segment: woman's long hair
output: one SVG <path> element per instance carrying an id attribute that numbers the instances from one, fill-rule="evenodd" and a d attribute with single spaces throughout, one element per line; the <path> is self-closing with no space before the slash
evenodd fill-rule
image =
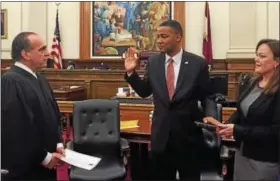
<path id="1" fill-rule="evenodd" d="M 259 41 L 256 47 L 256 53 L 258 49 L 262 44 L 266 44 L 269 47 L 273 54 L 273 57 L 275 61 L 279 61 L 280 57 L 280 48 L 279 50 L 280 41 L 275 39 L 263 39 Z M 279 79 L 280 73 L 279 64 L 275 69 L 274 73 L 271 78 L 268 82 L 266 86 L 264 88 L 264 93 L 267 94 L 272 94 L 276 92 L 279 88 Z M 258 74 L 254 76 L 253 81 L 257 79 L 258 80 L 262 79 L 261 78 L 261 75 Z"/>

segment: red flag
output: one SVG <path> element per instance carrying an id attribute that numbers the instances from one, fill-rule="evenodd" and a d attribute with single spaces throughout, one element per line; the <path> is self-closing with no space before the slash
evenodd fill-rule
<path id="1" fill-rule="evenodd" d="M 207 1 L 205 4 L 205 18 L 204 16 L 205 22 L 204 26 L 203 41 L 203 54 L 204 58 L 208 61 L 209 65 L 212 62 L 213 58 L 212 52 L 212 48 L 211 31 L 210 14 L 209 5 Z"/>
<path id="2" fill-rule="evenodd" d="M 62 69 L 63 68 L 62 63 L 62 52 L 60 42 L 61 42 L 60 33 L 59 25 L 58 14 L 58 10 L 57 8 L 56 19 L 56 25 L 55 29 L 54 34 L 52 45 L 51 55 L 54 61 L 54 67 L 58 69 Z"/>

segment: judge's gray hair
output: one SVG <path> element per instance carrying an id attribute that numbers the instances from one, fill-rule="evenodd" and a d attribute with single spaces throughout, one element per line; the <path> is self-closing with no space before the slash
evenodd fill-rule
<path id="1" fill-rule="evenodd" d="M 22 57 L 21 55 L 21 51 L 24 50 L 28 51 L 32 49 L 31 45 L 30 44 L 30 40 L 28 38 L 29 35 L 36 35 L 36 33 L 32 32 L 21 32 L 13 39 L 12 44 L 11 52 L 11 56 L 14 61 L 20 61 Z"/>

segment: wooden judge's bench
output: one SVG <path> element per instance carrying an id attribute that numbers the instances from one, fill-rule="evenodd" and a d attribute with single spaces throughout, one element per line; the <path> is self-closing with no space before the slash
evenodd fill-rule
<path id="1" fill-rule="evenodd" d="M 56 98 L 56 100 L 61 101 L 74 101 L 85 100 L 86 98 L 86 89 L 82 86 L 77 86 L 63 85 L 61 86 L 55 85 L 52 86 L 54 94 Z"/>
<path id="2" fill-rule="evenodd" d="M 59 101 L 60 108 L 62 113 L 72 113 L 70 108 L 68 110 L 69 102 L 60 102 L 61 101 L 75 101 L 89 99 L 110 99 L 115 96 L 117 92 L 119 87 L 126 87 L 129 85 L 125 82 L 124 77 L 125 72 L 122 70 L 87 70 L 83 69 L 73 70 L 66 70 L 46 69 L 39 72 L 45 75 L 52 87 L 54 91 L 57 100 Z M 132 119 L 138 119 L 141 123 L 149 120 L 149 115 L 153 108 L 153 104 L 138 104 L 136 100 L 136 102 L 128 104 L 121 104 L 121 120 Z M 220 75 L 228 74 L 228 94 L 227 98 L 230 100 L 235 100 L 238 94 L 237 90 L 238 82 L 238 78 L 241 72 L 237 72 L 233 71 L 229 72 L 221 71 L 213 71 L 209 74 Z M 223 107 L 223 121 L 227 120 L 228 118 L 235 109 L 231 107 Z M 143 75 L 144 71 L 138 70 L 139 74 Z M 145 126 L 148 123 L 144 123 Z"/>
<path id="3" fill-rule="evenodd" d="M 101 70 L 83 69 L 65 70 L 67 69 L 60 70 L 48 68 L 38 72 L 45 76 L 49 82 L 55 89 L 60 88 L 66 86 L 82 86 L 85 90 L 85 99 L 109 99 L 116 95 L 117 89 L 119 87 L 126 87 L 127 83 L 124 79 L 124 74 L 125 74 L 124 70 L 119 70 L 115 69 L 111 70 Z M 238 85 L 238 79 L 240 75 L 244 71 L 238 70 L 229 70 L 225 71 L 217 70 L 215 71 L 211 71 L 210 74 L 211 75 L 227 74 L 228 78 L 228 91 L 227 98 L 231 100 L 235 100 L 238 93 L 237 89 Z M 1 71 L 2 74 L 8 70 L 2 66 Z M 137 71 L 140 75 L 144 75 L 144 70 Z M 62 98 L 63 94 L 59 94 L 59 99 Z M 62 99 L 65 100 L 65 97 Z"/>
<path id="4" fill-rule="evenodd" d="M 39 73 L 43 74 L 54 88 L 57 88 L 65 86 L 79 86 L 84 87 L 86 94 L 86 99 L 109 99 L 116 95 L 117 89 L 119 87 L 127 87 L 127 82 L 125 82 L 124 77 L 125 73 L 124 70 L 95 70 L 87 69 L 89 70 L 84 69 L 66 70 L 65 69 L 61 70 L 53 69 L 45 69 L 39 72 Z M 240 71 L 222 71 L 216 70 L 218 71 L 211 71 L 209 75 L 216 75 L 223 74 L 228 76 L 228 93 L 227 97 L 231 100 L 235 100 L 237 96 L 238 79 L 241 73 L 244 73 Z M 140 75 L 144 75 L 144 70 L 137 71 Z M 2 67 L 1 72 L 2 74 L 8 70 Z M 61 96 L 58 97 L 61 98 Z"/>

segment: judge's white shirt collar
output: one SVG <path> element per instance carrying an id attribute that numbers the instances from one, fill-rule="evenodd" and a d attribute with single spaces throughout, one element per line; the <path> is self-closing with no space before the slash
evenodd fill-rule
<path id="1" fill-rule="evenodd" d="M 37 76 L 30 68 L 18 61 L 17 62 L 16 61 L 14 65 L 23 69 L 31 74 L 36 78 L 37 78 Z"/>

